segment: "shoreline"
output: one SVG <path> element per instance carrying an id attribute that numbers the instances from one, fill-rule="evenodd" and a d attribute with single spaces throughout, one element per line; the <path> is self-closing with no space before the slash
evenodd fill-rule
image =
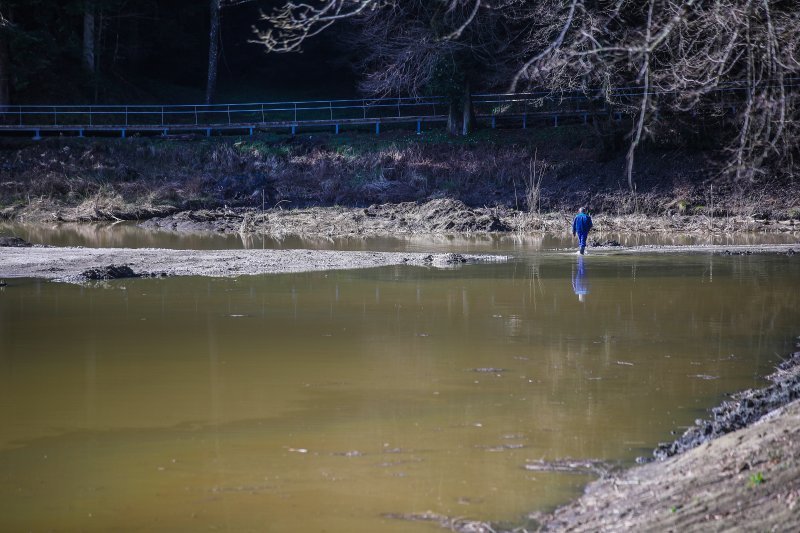
<path id="1" fill-rule="evenodd" d="M 120 277 L 153 277 L 196 276 L 222 277 L 316 271 L 340 270 L 398 265 L 427 266 L 446 268 L 466 263 L 507 262 L 510 258 L 505 255 L 410 252 L 383 252 L 286 249 L 189 250 L 154 248 L 116 248 L 52 247 L 21 242 L 1 247 L 0 279 L 29 277 L 71 282 Z M 613 246 L 599 246 L 590 249 L 587 256 L 598 256 L 644 254 L 702 254 L 737 255 L 778 254 L 792 256 L 800 253 L 800 244 L 769 244 L 765 245 L 648 245 L 631 247 Z M 97 277 L 87 276 L 86 271 L 111 267 L 126 266 L 132 271 L 128 275 Z M 574 255 L 573 249 L 544 251 L 543 254 Z"/>
<path id="2" fill-rule="evenodd" d="M 389 235 L 415 236 L 456 234 L 471 235 L 497 235 L 521 233 L 569 233 L 574 213 L 560 210 L 535 213 L 503 206 L 489 207 L 471 207 L 458 200 L 440 198 L 421 203 L 411 202 L 376 204 L 364 208 L 337 206 L 295 208 L 284 209 L 277 207 L 261 210 L 243 207 L 206 209 L 180 210 L 168 206 L 134 205 L 125 210 L 95 206 L 91 208 L 38 204 L 0 214 L 0 221 L 19 224 L 117 222 L 130 222 L 144 229 L 184 233 L 205 232 L 251 236 L 309 236 L 330 238 L 353 237 L 379 237 Z M 681 214 L 667 211 L 662 213 L 643 212 L 630 214 L 606 212 L 592 213 L 594 224 L 593 235 L 637 233 L 700 236 L 758 234 L 800 236 L 800 218 L 773 219 L 765 214 L 750 215 L 731 215 Z"/>
<path id="3" fill-rule="evenodd" d="M 0 279 L 23 278 L 37 278 L 78 283 L 89 280 L 128 277 L 163 277 L 188 276 L 233 277 L 237 276 L 355 269 L 397 265 L 404 265 L 451 268 L 467 263 L 507 262 L 511 258 L 506 255 L 410 252 L 386 252 L 286 249 L 190 250 L 185 249 L 57 247 L 34 245 L 15 238 L 4 238 L 5 246 L 1 243 Z M 643 254 L 696 254 L 741 255 L 776 254 L 791 256 L 800 254 L 800 244 L 768 244 L 764 245 L 648 245 L 629 247 L 610 245 L 590 248 L 586 256 L 601 256 Z M 542 251 L 543 255 L 574 255 L 574 249 Z M 110 269 L 128 266 L 127 273 Z"/>

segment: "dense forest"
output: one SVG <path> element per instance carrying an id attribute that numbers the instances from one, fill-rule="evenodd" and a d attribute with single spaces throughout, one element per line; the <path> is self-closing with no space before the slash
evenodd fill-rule
<path id="1" fill-rule="evenodd" d="M 263 9 L 270 9 L 269 2 L 222 2 L 214 12 L 211 8 L 216 2 L 189 0 L 1 0 L 0 5 L 0 103 L 82 104 L 87 103 L 185 103 L 189 102 L 262 100 L 353 94 L 353 74 L 343 50 L 327 37 L 311 40 L 300 54 L 266 54 L 262 46 L 250 42 L 254 37 L 252 26 Z M 213 53 L 216 83 L 209 84 L 209 57 Z M 210 40 L 212 23 L 218 24 L 214 41 Z"/>
<path id="2" fill-rule="evenodd" d="M 634 154 L 640 145 L 656 138 L 697 138 L 699 131 L 724 155 L 723 172 L 740 180 L 756 181 L 766 176 L 793 180 L 798 166 L 800 59 L 800 4 L 795 0 L 546 0 L 532 1 L 516 0 L 325 0 L 296 4 L 275 0 L 141 0 L 1 0 L 0 5 L 0 105 L 17 103 L 212 102 L 337 96 L 354 94 L 391 95 L 437 94 L 450 100 L 449 132 L 454 135 L 470 133 L 474 122 L 470 95 L 476 90 L 549 90 L 554 95 L 577 92 L 605 100 L 631 118 L 625 137 L 628 184 L 633 187 Z"/>

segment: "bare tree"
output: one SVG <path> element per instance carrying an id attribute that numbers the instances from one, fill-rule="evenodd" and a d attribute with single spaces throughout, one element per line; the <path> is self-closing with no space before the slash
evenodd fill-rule
<path id="1" fill-rule="evenodd" d="M 768 172 L 796 173 L 800 119 L 797 88 L 800 84 L 800 8 L 795 0 L 537 0 L 499 0 L 491 3 L 474 0 L 443 0 L 431 3 L 462 14 L 452 31 L 440 33 L 446 48 L 475 46 L 465 38 L 469 28 L 480 23 L 482 10 L 505 17 L 506 31 L 491 34 L 506 60 L 515 61 L 517 66 L 507 79 L 511 89 L 545 87 L 556 93 L 582 91 L 593 97 L 599 94 L 619 110 L 634 116 L 627 156 L 626 175 L 630 188 L 634 187 L 634 156 L 639 145 L 661 122 L 685 115 L 715 117 L 723 124 L 727 115 L 736 130 L 726 149 L 730 157 L 725 171 L 739 179 L 754 179 Z M 322 0 L 317 5 L 287 3 L 283 8 L 261 17 L 267 28 L 256 31 L 256 41 L 275 51 L 296 51 L 305 40 L 345 18 L 369 16 L 378 23 L 408 3 L 388 0 Z M 402 54 L 383 71 L 373 70 L 366 83 L 400 88 L 422 83 L 431 69 L 429 43 L 422 39 L 421 28 L 409 27 L 406 35 L 391 34 L 392 50 L 404 50 L 416 71 L 402 62 Z"/>
<path id="2" fill-rule="evenodd" d="M 591 2 L 573 0 L 568 13 L 563 13 L 563 4 L 554 0 L 540 3 L 525 16 L 530 19 L 549 20 L 552 27 L 563 21 L 562 30 L 552 39 L 552 29 L 529 34 L 524 53 L 532 58 L 523 64 L 513 81 L 547 86 L 556 91 L 601 89 L 609 102 L 635 115 L 627 159 L 626 173 L 629 185 L 633 188 L 634 150 L 661 119 L 669 115 L 717 116 L 735 109 L 738 132 L 727 149 L 730 154 L 727 170 L 739 178 L 753 179 L 766 171 L 765 164 L 771 160 L 772 168 L 782 167 L 792 173 L 798 120 L 797 87 L 800 71 L 800 12 L 796 3 L 777 0 L 610 0 Z M 630 87 L 628 91 L 612 91 L 613 87 Z"/>
<path id="3" fill-rule="evenodd" d="M 216 94 L 221 37 L 222 27 L 221 29 L 222 9 L 253 2 L 255 0 L 209 0 L 209 45 L 207 77 L 205 103 L 210 105 L 214 101 Z"/>
<path id="4" fill-rule="evenodd" d="M 219 56 L 221 5 L 220 0 L 209 0 L 210 25 L 209 28 L 209 43 L 208 64 L 205 103 L 210 104 L 213 102 L 216 91 Z"/>
<path id="5" fill-rule="evenodd" d="M 447 97 L 449 103 L 448 118 L 448 131 L 454 135 L 466 135 L 474 128 L 475 116 L 472 104 L 471 91 L 493 76 L 499 40 L 495 37 L 504 20 L 495 11 L 481 8 L 481 1 L 476 1 L 473 5 L 416 0 L 361 14 L 355 18 L 354 31 L 347 40 L 361 53 L 356 67 L 364 76 L 359 88 L 366 93 L 376 95 L 403 95 L 434 94 Z"/>
<path id="6" fill-rule="evenodd" d="M 96 71 L 97 64 L 96 59 L 96 30 L 95 3 L 91 0 L 86 0 L 84 4 L 83 25 L 83 43 L 82 54 L 84 65 L 93 76 Z"/>
<path id="7" fill-rule="evenodd" d="M 337 22 L 380 8 L 395 5 L 392 0 L 324 0 L 316 7 L 306 3 L 296 4 L 290 1 L 282 7 L 271 12 L 262 11 L 259 22 L 266 27 L 262 29 L 257 26 L 252 27 L 256 38 L 251 41 L 264 45 L 268 51 L 277 52 L 289 52 L 298 51 L 305 40 L 319 34 Z"/>
<path id="8" fill-rule="evenodd" d="M 11 27 L 11 23 L 6 17 L 4 12 L 5 8 L 3 2 L 0 2 L 0 112 L 4 112 L 10 101 L 11 78 L 10 73 L 11 68 L 8 38 L 8 33 Z"/>
<path id="9" fill-rule="evenodd" d="M 256 29 L 256 40 L 270 51 L 287 52 L 298 50 L 304 40 L 318 34 L 335 23 L 347 19 L 353 21 L 354 31 L 342 37 L 361 53 L 357 69 L 365 75 L 360 87 L 364 93 L 376 95 L 416 95 L 423 93 L 446 96 L 449 102 L 448 130 L 452 135 L 467 134 L 474 126 L 474 113 L 470 90 L 487 77 L 494 58 L 493 51 L 501 41 L 495 38 L 495 27 L 504 20 L 495 10 L 484 6 L 482 0 L 455 0 L 445 1 L 413 0 L 402 2 L 383 0 L 334 0 L 321 3 L 317 8 L 307 4 L 288 4 L 274 12 L 262 15 L 263 29 Z"/>

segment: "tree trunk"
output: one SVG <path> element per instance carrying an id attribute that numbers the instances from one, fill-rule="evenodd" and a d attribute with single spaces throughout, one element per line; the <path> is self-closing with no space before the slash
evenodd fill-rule
<path id="1" fill-rule="evenodd" d="M 472 132 L 475 128 L 476 122 L 475 114 L 471 96 L 470 85 L 467 81 L 464 87 L 464 94 L 462 99 L 463 111 L 462 129 L 461 134 L 465 136 Z"/>
<path id="2" fill-rule="evenodd" d="M 216 90 L 219 46 L 220 22 L 220 0 L 210 0 L 210 25 L 209 42 L 208 71 L 205 103 L 210 104 L 213 102 Z"/>
<path id="3" fill-rule="evenodd" d="M 140 14 L 136 12 L 131 21 L 130 33 L 128 49 L 129 48 L 128 59 L 132 67 L 136 69 L 141 65 L 143 56 L 143 47 L 141 41 L 140 23 L 139 20 Z"/>
<path id="4" fill-rule="evenodd" d="M 83 57 L 84 65 L 90 73 L 94 74 L 96 70 L 95 46 L 96 42 L 95 29 L 95 7 L 93 3 L 87 2 L 84 9 L 83 32 Z"/>
<path id="5" fill-rule="evenodd" d="M 454 101 L 451 101 L 448 106 L 448 110 L 447 131 L 450 136 L 459 136 L 461 128 L 459 117 L 459 109 L 458 102 Z"/>
<path id="6" fill-rule="evenodd" d="M 0 28 L 0 113 L 5 113 L 8 105 L 10 104 L 10 56 L 7 35 L 4 28 Z"/>

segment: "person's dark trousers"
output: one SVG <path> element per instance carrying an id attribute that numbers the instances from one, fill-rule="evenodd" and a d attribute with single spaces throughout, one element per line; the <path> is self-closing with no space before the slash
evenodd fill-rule
<path id="1" fill-rule="evenodd" d="M 579 243 L 579 252 L 583 255 L 585 250 L 588 233 L 578 233 Z"/>

